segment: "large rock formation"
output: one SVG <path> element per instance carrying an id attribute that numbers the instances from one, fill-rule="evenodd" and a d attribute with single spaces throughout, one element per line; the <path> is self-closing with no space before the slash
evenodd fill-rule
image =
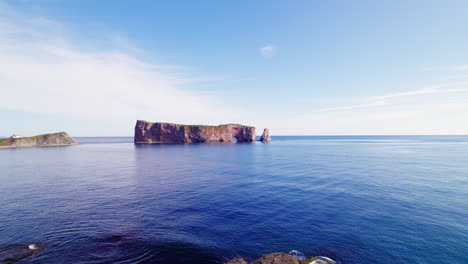
<path id="1" fill-rule="evenodd" d="M 59 146 L 79 144 L 65 132 L 58 132 L 60 133 L 45 134 L 31 137 L 11 138 L 4 139 L 0 140 L 0 147 L 32 147 L 55 146 Z"/>
<path id="2" fill-rule="evenodd" d="M 249 143 L 254 142 L 256 136 L 254 127 L 247 126 L 236 124 L 229 124 L 216 126 L 196 125 L 189 125 L 166 123 L 152 123 L 142 120 L 138 120 L 135 127 L 134 143 L 199 143 L 222 142 L 233 142 L 234 137 L 238 143 Z"/>
<path id="3" fill-rule="evenodd" d="M 267 128 L 265 128 L 262 135 L 260 139 L 260 141 L 266 143 L 271 141 L 271 138 L 269 134 L 269 129 Z"/>

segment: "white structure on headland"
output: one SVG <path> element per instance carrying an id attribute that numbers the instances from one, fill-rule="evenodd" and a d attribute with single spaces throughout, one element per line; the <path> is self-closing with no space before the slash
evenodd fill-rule
<path id="1" fill-rule="evenodd" d="M 22 138 L 22 136 L 18 134 L 14 134 L 10 137 L 13 138 Z"/>

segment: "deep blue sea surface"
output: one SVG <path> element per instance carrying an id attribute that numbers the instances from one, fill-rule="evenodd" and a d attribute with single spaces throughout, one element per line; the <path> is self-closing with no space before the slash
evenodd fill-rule
<path id="1" fill-rule="evenodd" d="M 404 263 L 427 264 L 468 264 L 468 136 L 329 136 L 325 137 L 274 137 L 270 144 L 248 144 L 134 145 L 131 138 L 78 138 L 82 145 L 66 147 L 0 149 L 0 248 L 19 243 L 42 242 L 48 246 L 46 251 L 21 263 L 219 263 L 232 256 L 254 259 L 265 253 L 296 250 L 308 255 L 325 255 L 346 264 Z"/>

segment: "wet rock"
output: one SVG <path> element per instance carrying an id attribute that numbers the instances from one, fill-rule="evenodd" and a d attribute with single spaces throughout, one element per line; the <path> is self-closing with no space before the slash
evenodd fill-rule
<path id="1" fill-rule="evenodd" d="M 12 245 L 4 248 L 0 248 L 0 264 L 11 264 L 16 263 L 21 260 L 31 257 L 42 252 L 46 249 L 45 245 L 42 243 L 33 243 L 29 244 L 24 244 Z"/>
<path id="2" fill-rule="evenodd" d="M 225 263 L 226 264 L 247 264 L 246 261 L 242 260 L 244 259 L 240 259 L 236 258 L 238 259 L 233 259 Z"/>
<path id="3" fill-rule="evenodd" d="M 263 256 L 251 263 L 254 264 L 299 264 L 299 260 L 296 257 L 289 254 L 283 253 L 274 253 L 270 254 L 264 255 Z"/>
<path id="4" fill-rule="evenodd" d="M 319 256 L 315 257 L 311 257 L 311 259 L 314 258 L 316 259 L 310 262 L 306 262 L 300 264 L 306 264 L 304 263 L 311 264 L 336 264 L 337 262 L 327 257 Z"/>
<path id="5" fill-rule="evenodd" d="M 271 138 L 269 134 L 269 129 L 267 128 L 265 128 L 262 135 L 260 139 L 260 141 L 266 143 L 271 141 Z"/>
<path id="6" fill-rule="evenodd" d="M 300 264 L 310 264 L 314 262 L 314 261 L 318 259 L 315 257 L 307 257 L 307 258 L 300 260 Z"/>

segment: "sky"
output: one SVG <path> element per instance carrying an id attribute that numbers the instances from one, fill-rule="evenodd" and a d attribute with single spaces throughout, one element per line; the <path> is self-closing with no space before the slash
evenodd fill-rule
<path id="1" fill-rule="evenodd" d="M 395 0 L 369 1 L 216 1 L 20 0 L 0 0 L 0 136 L 7 136 L 16 133 L 26 136 L 53 132 L 66 131 L 73 136 L 133 136 L 136 120 L 196 124 L 211 124 L 240 123 L 257 127 L 257 135 L 266 127 L 274 135 L 468 135 L 468 1 Z"/>

